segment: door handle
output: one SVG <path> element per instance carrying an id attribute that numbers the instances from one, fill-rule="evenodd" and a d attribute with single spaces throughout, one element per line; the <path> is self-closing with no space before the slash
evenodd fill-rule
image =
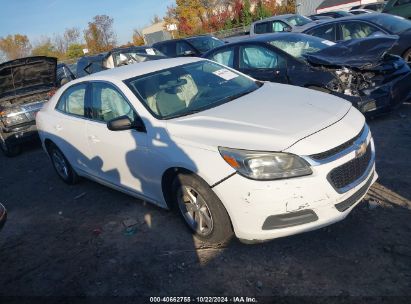
<path id="1" fill-rule="evenodd" d="M 92 135 L 88 137 L 91 142 L 96 143 L 100 142 L 99 138 L 93 135 Z"/>
<path id="2" fill-rule="evenodd" d="M 59 125 L 55 125 L 54 127 L 57 131 L 61 131 L 63 128 Z"/>

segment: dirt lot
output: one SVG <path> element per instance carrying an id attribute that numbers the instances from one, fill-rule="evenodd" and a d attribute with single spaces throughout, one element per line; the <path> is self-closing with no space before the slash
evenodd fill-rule
<path id="1" fill-rule="evenodd" d="M 199 248 L 180 219 L 170 212 L 155 207 L 85 179 L 77 186 L 68 186 L 58 179 L 46 155 L 37 144 L 26 146 L 23 154 L 13 160 L 0 156 L 0 202 L 7 206 L 9 213 L 8 223 L 0 233 L 0 295 L 52 296 L 83 295 L 95 296 L 168 295 L 244 295 L 252 296 L 267 295 L 360 295 L 364 296 L 393 295 L 411 296 L 411 104 L 406 104 L 394 113 L 370 122 L 377 149 L 377 168 L 380 177 L 365 200 L 343 221 L 327 228 L 258 245 L 244 245 L 235 240 L 224 249 Z M 123 222 L 128 219 L 137 222 L 133 229 L 126 229 Z"/>

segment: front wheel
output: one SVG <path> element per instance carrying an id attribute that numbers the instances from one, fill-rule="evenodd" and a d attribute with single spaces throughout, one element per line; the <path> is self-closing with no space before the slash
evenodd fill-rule
<path id="1" fill-rule="evenodd" d="M 9 157 L 13 157 L 16 156 L 21 153 L 21 146 L 19 145 L 11 145 L 7 144 L 4 140 L 0 139 L 0 148 L 5 156 Z"/>
<path id="2" fill-rule="evenodd" d="M 233 231 L 230 219 L 228 213 L 219 199 L 206 182 L 201 179 L 192 173 L 179 173 L 173 181 L 172 192 L 175 204 L 185 223 L 197 238 L 203 242 L 215 245 L 223 244 L 230 240 L 233 235 Z"/>

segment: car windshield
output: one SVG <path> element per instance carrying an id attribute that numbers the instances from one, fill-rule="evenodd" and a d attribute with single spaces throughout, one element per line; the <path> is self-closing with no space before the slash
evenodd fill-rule
<path id="1" fill-rule="evenodd" d="M 288 23 L 294 26 L 302 26 L 311 22 L 312 22 L 312 20 L 306 17 L 300 15 L 296 15 L 291 17 L 290 17 L 286 19 Z"/>
<path id="2" fill-rule="evenodd" d="M 202 53 L 204 53 L 216 47 L 220 46 L 224 44 L 225 43 L 217 38 L 208 36 L 203 36 L 205 37 L 195 37 L 187 39 L 194 47 Z"/>
<path id="3" fill-rule="evenodd" d="M 156 117 L 160 119 L 168 119 L 186 115 L 202 111 L 222 104 L 238 98 L 259 88 L 260 84 L 253 80 L 216 63 L 208 61 L 200 61 L 158 71 L 126 80 L 125 82 L 132 91 L 143 103 L 148 110 Z"/>
<path id="4" fill-rule="evenodd" d="M 330 46 L 336 44 L 333 42 L 315 37 L 302 35 L 297 36 L 287 36 L 279 38 L 275 40 L 269 41 L 269 43 L 296 58 L 304 60 L 303 54 L 313 53 L 319 51 Z"/>
<path id="5" fill-rule="evenodd" d="M 395 34 L 397 34 L 411 28 L 411 21 L 399 16 L 390 15 L 384 14 L 373 14 L 366 20 L 370 20 L 386 29 L 391 32 Z"/>

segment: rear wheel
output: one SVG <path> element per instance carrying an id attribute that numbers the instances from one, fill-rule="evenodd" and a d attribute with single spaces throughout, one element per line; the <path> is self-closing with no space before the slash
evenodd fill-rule
<path id="1" fill-rule="evenodd" d="M 51 144 L 48 149 L 51 160 L 53 164 L 53 166 L 55 170 L 61 179 L 68 184 L 75 184 L 78 180 L 78 176 L 73 169 L 66 158 L 60 150 L 53 144 Z"/>
<path id="2" fill-rule="evenodd" d="M 233 236 L 233 232 L 229 216 L 222 203 L 216 195 L 204 181 L 192 173 L 179 173 L 174 180 L 172 186 L 172 192 L 174 203 L 183 219 L 186 224 L 195 236 L 202 241 L 213 245 L 224 244 Z"/>
<path id="3" fill-rule="evenodd" d="M 11 145 L 7 144 L 4 140 L 0 139 L 0 148 L 5 156 L 9 157 L 13 157 L 16 156 L 21 153 L 21 146 L 19 145 Z"/>

